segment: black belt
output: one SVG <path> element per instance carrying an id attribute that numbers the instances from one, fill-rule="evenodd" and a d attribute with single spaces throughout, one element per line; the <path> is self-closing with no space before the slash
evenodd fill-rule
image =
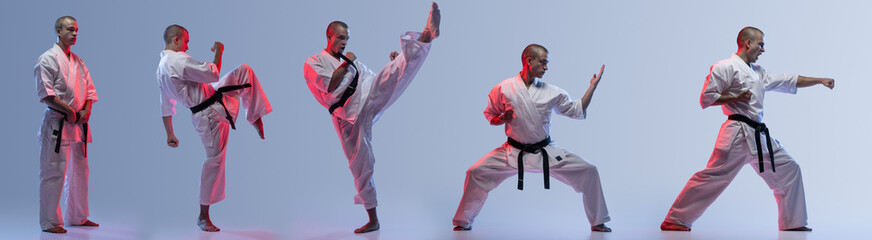
<path id="1" fill-rule="evenodd" d="M 544 185 L 544 189 L 550 189 L 549 168 L 549 156 L 547 152 L 544 147 L 550 144 L 551 141 L 550 136 L 545 139 L 539 142 L 532 144 L 524 144 L 517 141 L 509 137 L 506 142 L 513 147 L 519 149 L 520 151 L 518 155 L 518 189 L 523 191 L 523 177 L 524 173 L 523 156 L 525 152 L 535 153 L 537 151 L 542 151 L 543 163 Z"/>
<path id="2" fill-rule="evenodd" d="M 66 117 L 66 113 L 50 107 L 48 108 L 52 110 L 58 112 L 63 116 L 59 119 L 58 126 L 58 130 L 52 133 L 57 135 L 55 150 L 54 149 L 55 153 L 59 153 L 60 148 L 62 141 L 64 121 Z M 88 123 L 82 123 L 83 131 L 83 138 L 84 152 L 84 156 L 87 157 L 87 145 L 88 127 Z M 80 117 L 77 112 L 77 119 Z"/>
<path id="3" fill-rule="evenodd" d="M 224 109 L 226 114 L 226 118 L 229 122 L 233 130 L 235 130 L 235 124 L 230 113 L 226 107 L 223 101 L 223 93 L 226 92 L 233 91 L 245 88 L 251 87 L 251 84 L 247 83 L 240 85 L 234 85 L 226 86 L 218 88 L 214 94 L 208 98 L 203 102 L 197 105 L 190 108 L 193 114 L 201 111 L 207 108 L 216 102 L 220 103 Z"/>
<path id="4" fill-rule="evenodd" d="M 356 71 L 354 77 L 352 81 L 343 93 L 338 102 L 334 103 L 328 110 L 331 115 L 337 108 L 344 106 L 348 99 L 355 93 L 358 82 L 360 72 L 358 68 L 354 65 L 352 61 L 345 56 L 340 54 L 333 55 L 337 56 L 345 61 L 353 67 L 354 67 Z"/>
<path id="5" fill-rule="evenodd" d="M 732 114 L 734 115 L 729 115 L 728 119 L 742 122 L 750 126 L 755 129 L 755 139 L 758 156 L 759 170 L 762 173 L 764 170 L 763 159 L 763 155 L 761 145 L 760 136 L 761 132 L 765 133 L 766 137 L 767 144 L 767 148 L 769 152 L 770 162 L 772 166 L 772 171 L 775 172 L 774 153 L 771 145 L 772 141 L 771 140 L 769 131 L 767 127 L 764 123 L 754 121 L 747 117 L 739 114 Z"/>

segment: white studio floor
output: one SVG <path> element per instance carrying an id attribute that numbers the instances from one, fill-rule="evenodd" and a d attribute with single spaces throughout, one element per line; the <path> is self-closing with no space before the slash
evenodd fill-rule
<path id="1" fill-rule="evenodd" d="M 820 223 L 812 225 L 814 231 L 809 233 L 777 231 L 771 224 L 758 224 L 759 220 L 747 219 L 746 224 L 734 225 L 730 228 L 716 227 L 715 225 L 742 221 L 736 217 L 726 216 L 716 219 L 706 216 L 695 225 L 693 232 L 663 232 L 658 229 L 659 222 L 655 219 L 644 224 L 640 221 L 613 221 L 609 224 L 615 231 L 611 233 L 591 233 L 580 215 L 576 223 L 548 221 L 546 216 L 527 216 L 528 221 L 518 221 L 505 216 L 481 217 L 471 232 L 453 232 L 448 220 L 436 222 L 423 220 L 413 211 L 386 211 L 381 215 L 382 227 L 379 231 L 363 234 L 353 234 L 351 230 L 364 222 L 364 211 L 352 211 L 347 207 L 341 207 L 336 212 L 307 220 L 294 217 L 285 222 L 274 222 L 259 226 L 252 223 L 261 223 L 263 219 L 257 219 L 246 223 L 243 219 L 226 217 L 222 211 L 213 211 L 213 219 L 223 230 L 218 233 L 208 233 L 197 230 L 191 213 L 188 219 L 159 218 L 143 216 L 136 218 L 115 213 L 102 213 L 91 218 L 103 225 L 97 228 L 67 227 L 68 234 L 52 234 L 40 232 L 36 220 L 36 214 L 22 214 L 6 215 L 0 220 L 0 239 L 38 239 L 42 240 L 63 239 L 111 240 L 128 239 L 159 239 L 163 240 L 186 239 L 212 240 L 233 239 L 255 239 L 259 240 L 290 239 L 329 240 L 338 239 L 384 240 L 403 239 L 441 239 L 452 240 L 495 239 L 600 239 L 609 240 L 630 239 L 634 240 L 655 239 L 698 240 L 738 239 L 747 240 L 758 239 L 799 240 L 872 239 L 871 231 L 860 227 L 861 223 L 846 224 Z"/>

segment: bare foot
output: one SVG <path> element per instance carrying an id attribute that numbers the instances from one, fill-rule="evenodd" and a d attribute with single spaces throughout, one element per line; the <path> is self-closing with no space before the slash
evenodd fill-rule
<path id="1" fill-rule="evenodd" d="M 53 227 L 53 228 L 42 230 L 43 232 L 52 233 L 60 234 L 65 233 L 68 231 L 62 227 Z"/>
<path id="2" fill-rule="evenodd" d="M 220 231 L 220 228 L 219 228 L 212 223 L 210 219 L 198 219 L 198 225 L 201 229 L 202 230 L 208 232 L 216 232 Z"/>
<path id="3" fill-rule="evenodd" d="M 354 233 L 365 233 L 375 231 L 379 229 L 380 227 L 379 222 L 373 222 L 371 221 L 359 228 L 354 230 Z"/>
<path id="4" fill-rule="evenodd" d="M 591 231 L 602 232 L 612 232 L 612 229 L 608 227 L 603 223 L 604 224 L 594 225 L 596 226 L 591 226 Z"/>
<path id="5" fill-rule="evenodd" d="M 453 231 L 467 231 L 471 230 L 472 227 L 471 226 L 465 227 L 459 226 L 455 226 L 453 229 Z"/>
<path id="6" fill-rule="evenodd" d="M 784 231 L 804 231 L 811 232 L 812 230 L 811 228 L 804 226 L 795 228 L 781 230 Z"/>
<path id="7" fill-rule="evenodd" d="M 437 3 L 433 2 L 431 6 L 431 9 L 427 24 L 419 40 L 420 41 L 425 43 L 429 43 L 434 39 L 438 38 L 440 34 L 440 30 L 441 14 Z"/>
<path id="8" fill-rule="evenodd" d="M 666 231 L 691 231 L 691 228 L 688 227 L 680 224 L 675 224 L 664 221 L 660 226 L 661 230 Z"/>
<path id="9" fill-rule="evenodd" d="M 91 221 L 92 220 L 86 220 L 84 223 L 80 224 L 72 225 L 75 226 L 80 226 L 93 227 L 97 227 L 100 225 L 96 223 Z"/>
<path id="10" fill-rule="evenodd" d="M 265 139 L 264 137 L 264 133 L 262 119 L 259 118 L 259 119 L 254 122 L 254 124 L 253 124 L 258 133 L 261 138 L 261 139 Z"/>

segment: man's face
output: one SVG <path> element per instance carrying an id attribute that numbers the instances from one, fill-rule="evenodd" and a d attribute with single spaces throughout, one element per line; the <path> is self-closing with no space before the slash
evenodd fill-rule
<path id="1" fill-rule="evenodd" d="M 78 27 L 77 26 L 77 22 L 73 20 L 69 19 L 64 19 L 61 25 L 61 28 L 57 29 L 56 30 L 58 38 L 58 42 L 62 43 L 67 46 L 71 46 L 76 43 Z"/>
<path id="2" fill-rule="evenodd" d="M 756 38 L 752 40 L 751 41 L 748 48 L 747 53 L 748 61 L 752 63 L 756 61 L 763 52 L 765 52 L 763 39 L 763 35 L 758 33 Z"/>
<path id="3" fill-rule="evenodd" d="M 342 53 L 345 49 L 347 42 L 349 38 L 348 30 L 344 27 L 340 26 L 333 27 L 332 35 L 328 39 L 328 44 L 327 49 L 332 53 Z"/>
<path id="4" fill-rule="evenodd" d="M 549 61 L 548 58 L 548 53 L 543 51 L 536 51 L 530 55 L 528 62 L 530 68 L 530 72 L 537 78 L 542 78 L 548 69 L 547 65 Z"/>
<path id="5" fill-rule="evenodd" d="M 181 33 L 174 41 L 177 46 L 177 51 L 182 52 L 186 52 L 188 49 L 189 36 L 187 31 L 182 31 L 182 35 Z"/>

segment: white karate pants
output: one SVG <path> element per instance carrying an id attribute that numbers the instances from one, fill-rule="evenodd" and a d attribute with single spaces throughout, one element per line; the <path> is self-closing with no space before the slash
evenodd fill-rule
<path id="1" fill-rule="evenodd" d="M 517 161 L 517 159 L 505 159 L 511 146 L 506 143 L 492 151 L 469 168 L 465 182 L 463 195 L 453 221 L 454 226 L 470 227 L 486 201 L 489 192 L 498 186 L 503 180 L 518 174 L 518 169 L 509 164 L 509 161 Z M 593 226 L 610 221 L 597 169 L 595 166 L 570 151 L 563 149 L 566 154 L 564 158 L 556 164 L 550 166 L 550 176 L 572 187 L 576 192 L 581 193 L 585 210 L 589 223 Z M 542 172 L 542 153 L 524 153 L 524 172 Z"/>
<path id="2" fill-rule="evenodd" d="M 40 182 L 39 186 L 40 214 L 39 220 L 41 228 L 45 230 L 55 227 L 63 227 L 64 223 L 61 212 L 60 201 L 62 193 L 66 195 L 66 222 L 77 225 L 85 223 L 89 215 L 88 196 L 88 179 L 89 173 L 88 160 L 85 156 L 84 144 L 80 142 L 62 144 L 58 153 L 54 153 L 56 138 L 51 134 L 57 128 L 56 124 L 62 116 L 51 110 L 46 110 L 43 121 L 43 125 L 38 136 L 40 144 Z"/>
<path id="3" fill-rule="evenodd" d="M 349 122 L 337 117 L 332 117 L 352 174 L 355 186 L 358 192 L 354 197 L 354 204 L 363 204 L 366 209 L 371 209 L 377 207 L 377 196 L 372 178 L 375 160 L 372 150 L 372 126 L 383 112 L 399 98 L 414 78 L 429 53 L 430 45 L 416 41 L 418 33 L 407 33 L 403 40 L 403 51 L 377 74 L 372 81 L 368 99 L 364 99 L 364 105 L 353 123 Z M 362 77 L 369 76 L 362 73 L 360 81 L 366 81 Z M 358 90 L 367 89 L 359 87 Z"/>
<path id="4" fill-rule="evenodd" d="M 764 172 L 759 173 L 758 158 L 756 152 L 749 148 L 746 138 L 751 138 L 755 137 L 753 130 L 746 132 L 747 128 L 743 128 L 741 122 L 728 120 L 721 127 L 714 150 L 705 169 L 694 174 L 679 195 L 665 218 L 666 222 L 683 225 L 690 227 L 725 189 L 745 164 L 750 164 L 773 191 L 778 208 L 778 221 L 780 230 L 807 226 L 807 216 L 805 199 L 800 167 L 778 143 L 773 146 L 776 172 L 772 172 L 768 154 L 764 152 Z"/>
<path id="5" fill-rule="evenodd" d="M 200 197 L 200 205 L 210 205 L 225 199 L 225 167 L 226 147 L 230 126 L 224 117 L 224 110 L 220 104 L 216 103 L 208 108 L 193 115 L 192 121 L 196 130 L 200 136 L 206 151 L 207 158 L 203 165 L 201 176 Z M 253 123 L 273 110 L 272 109 L 254 72 L 248 65 L 242 64 L 221 78 L 215 86 L 216 89 L 223 86 L 238 85 L 249 83 L 252 87 L 224 93 L 223 100 L 228 110 L 236 121 L 240 105 L 247 110 L 246 118 L 249 123 Z"/>

